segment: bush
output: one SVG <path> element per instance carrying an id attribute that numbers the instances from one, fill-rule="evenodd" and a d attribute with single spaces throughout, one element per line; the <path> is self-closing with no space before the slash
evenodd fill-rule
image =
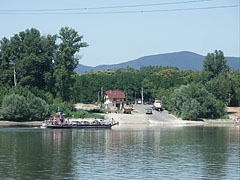
<path id="1" fill-rule="evenodd" d="M 187 101 L 183 103 L 183 107 L 181 108 L 183 108 L 182 113 L 181 115 L 183 119 L 194 119 L 196 120 L 199 116 L 201 107 L 198 101 L 194 99 L 190 100 L 187 100 Z"/>
<path id="2" fill-rule="evenodd" d="M 0 82 L 0 106 L 1 108 L 2 101 L 4 97 L 4 96 L 8 94 L 8 88 L 4 87 Z"/>
<path id="3" fill-rule="evenodd" d="M 63 102 L 59 99 L 54 99 L 54 100 L 53 104 L 50 104 L 49 109 L 49 110 L 51 113 L 52 114 L 56 114 L 54 113 L 61 111 L 59 112 L 63 112 L 66 116 L 70 116 L 71 112 L 76 110 L 75 109 L 75 108 L 73 104 L 71 103 Z"/>
<path id="4" fill-rule="evenodd" d="M 175 90 L 173 94 L 173 98 L 172 109 L 176 115 L 180 116 L 184 119 L 210 118 L 214 119 L 216 118 L 220 118 L 224 117 L 225 114 L 226 116 L 226 111 L 223 103 L 215 98 L 215 96 L 210 93 L 206 90 L 204 86 L 197 84 L 190 84 L 186 86 L 181 86 L 180 88 Z"/>
<path id="5" fill-rule="evenodd" d="M 25 97 L 16 94 L 12 94 L 12 95 L 5 96 L 2 103 L 1 113 L 4 119 L 7 120 L 20 121 L 25 120 L 29 120 L 30 113 L 29 112 L 28 105 Z"/>
<path id="6" fill-rule="evenodd" d="M 42 99 L 38 97 L 35 97 L 32 93 L 28 93 L 28 94 L 26 98 L 27 102 L 30 115 L 30 120 L 42 120 L 46 118 L 49 114 L 49 107 L 47 103 Z"/>
<path id="7" fill-rule="evenodd" d="M 49 111 L 48 104 L 42 99 L 34 96 L 32 93 L 28 92 L 26 97 L 17 94 L 13 94 L 5 96 L 2 103 L 1 113 L 4 119 L 7 120 L 17 121 L 36 120 L 43 120 L 49 115 Z"/>
<path id="8" fill-rule="evenodd" d="M 168 102 L 166 96 L 162 96 L 161 101 L 162 108 L 167 109 L 168 109 L 167 106 L 168 106 Z"/>

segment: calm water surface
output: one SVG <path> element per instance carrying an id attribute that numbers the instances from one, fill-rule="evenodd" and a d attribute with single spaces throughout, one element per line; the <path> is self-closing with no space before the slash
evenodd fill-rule
<path id="1" fill-rule="evenodd" d="M 223 179 L 240 180 L 240 129 L 234 126 L 226 127 L 205 127 L 201 126 L 187 127 L 153 127 L 145 126 L 138 128 L 122 128 L 121 126 L 110 130 L 82 130 L 80 129 L 54 130 L 34 128 L 0 128 L 0 179 L 94 179 L 112 180 L 147 179 Z"/>

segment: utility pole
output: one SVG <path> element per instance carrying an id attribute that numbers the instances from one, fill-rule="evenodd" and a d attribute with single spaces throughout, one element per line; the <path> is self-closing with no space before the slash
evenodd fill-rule
<path id="1" fill-rule="evenodd" d="M 14 65 L 14 84 L 15 88 L 17 84 L 16 78 L 16 74 L 15 64 L 15 62 Z"/>
<path id="2" fill-rule="evenodd" d="M 142 88 L 142 105 L 143 103 L 143 86 Z"/>
<path id="3" fill-rule="evenodd" d="M 16 75 L 16 69 L 15 64 L 12 59 L 11 61 L 10 59 L 9 64 L 12 65 L 13 65 L 13 72 L 14 80 L 13 78 L 14 82 L 14 83 L 15 88 L 17 84 Z"/>
<path id="4" fill-rule="evenodd" d="M 127 103 L 128 101 L 128 95 L 126 89 L 125 87 L 124 92 L 126 99 Z"/>
<path id="5" fill-rule="evenodd" d="M 137 104 L 136 99 L 136 90 L 135 93 L 135 106 Z"/>
<path id="6" fill-rule="evenodd" d="M 98 91 L 98 104 L 100 101 L 100 91 Z"/>
<path id="7" fill-rule="evenodd" d="M 103 97 L 103 87 L 101 87 L 101 107 L 102 109 Z"/>

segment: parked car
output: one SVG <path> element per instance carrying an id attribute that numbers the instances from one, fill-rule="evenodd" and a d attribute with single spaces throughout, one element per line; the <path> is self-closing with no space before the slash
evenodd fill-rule
<path id="1" fill-rule="evenodd" d="M 152 114 L 152 109 L 146 109 L 146 114 Z"/>

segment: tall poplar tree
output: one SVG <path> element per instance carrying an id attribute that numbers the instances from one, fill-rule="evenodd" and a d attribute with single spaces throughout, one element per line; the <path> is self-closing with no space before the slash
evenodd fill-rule
<path id="1" fill-rule="evenodd" d="M 56 95 L 64 100 L 69 100 L 70 94 L 70 88 L 72 84 L 72 79 L 71 77 L 74 73 L 74 69 L 77 67 L 79 58 L 75 55 L 80 51 L 80 48 L 86 47 L 88 46 L 86 42 L 82 42 L 82 40 L 83 36 L 80 36 L 75 30 L 68 27 L 64 27 L 60 29 L 60 31 L 58 37 L 60 39 L 60 43 L 58 46 L 55 62 L 54 61 L 55 66 L 54 75 L 55 81 Z"/>
<path id="2" fill-rule="evenodd" d="M 215 77 L 221 73 L 224 72 L 229 72 L 230 69 L 228 65 L 227 66 L 227 61 L 224 56 L 224 54 L 220 49 L 218 52 L 216 49 L 214 53 L 208 53 L 206 57 L 205 58 L 203 66 L 203 70 L 209 73 L 209 78 L 211 78 Z"/>

